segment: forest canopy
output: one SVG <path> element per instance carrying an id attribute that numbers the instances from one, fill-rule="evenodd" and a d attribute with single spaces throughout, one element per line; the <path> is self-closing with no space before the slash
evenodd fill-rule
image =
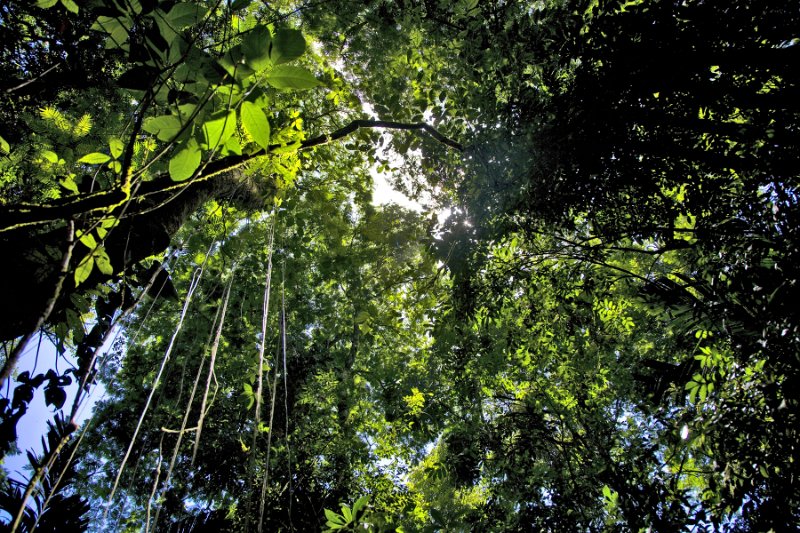
<path id="1" fill-rule="evenodd" d="M 11 531 L 788 531 L 800 524 L 800 316 L 791 302 L 800 299 L 800 224 L 798 204 L 800 126 L 800 12 L 791 2 L 622 0 L 278 0 L 42 0 L 0 3 L 0 267 L 5 304 L 0 311 L 0 461 L 27 451 L 27 474 L 0 473 L 0 521 Z M 33 403 L 44 400 L 51 418 L 39 449 L 19 449 Z M 376 182 L 385 179 L 416 208 L 373 201 Z M 38 357 L 52 344 L 55 358 Z"/>

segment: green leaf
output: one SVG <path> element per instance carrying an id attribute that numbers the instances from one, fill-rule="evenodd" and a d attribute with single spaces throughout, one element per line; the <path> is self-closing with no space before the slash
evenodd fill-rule
<path id="1" fill-rule="evenodd" d="M 42 8 L 49 8 L 55 5 L 58 1 L 59 0 L 38 0 L 36 4 L 37 7 Z"/>
<path id="2" fill-rule="evenodd" d="M 59 158 L 58 158 L 57 154 L 49 150 L 42 150 L 40 155 L 45 159 L 50 162 L 53 163 L 57 163 Z"/>
<path id="3" fill-rule="evenodd" d="M 77 4 L 72 0 L 61 0 L 62 5 L 69 11 L 75 14 L 79 13 L 79 8 Z"/>
<path id="4" fill-rule="evenodd" d="M 80 242 L 86 246 L 93 251 L 97 247 L 97 243 L 94 237 L 90 233 L 86 233 L 79 237 Z"/>
<path id="5" fill-rule="evenodd" d="M 159 140 L 166 141 L 172 140 L 178 133 L 182 127 L 180 120 L 175 115 L 164 115 L 145 119 L 142 126 L 143 130 L 156 136 Z"/>
<path id="6" fill-rule="evenodd" d="M 118 48 L 123 48 L 124 43 L 128 40 L 129 32 L 127 28 L 123 24 L 119 24 L 111 31 L 109 31 L 109 36 L 106 42 L 105 46 L 107 49 Z"/>
<path id="7" fill-rule="evenodd" d="M 169 12 L 167 16 L 168 22 L 172 25 L 174 29 L 180 29 L 194 24 L 202 20 L 207 13 L 207 9 L 197 4 L 193 3 L 183 2 L 175 5 Z"/>
<path id="8" fill-rule="evenodd" d="M 231 137 L 225 144 L 220 151 L 220 155 L 242 155 L 242 149 L 240 143 L 236 137 Z"/>
<path id="9" fill-rule="evenodd" d="M 266 115 L 256 104 L 246 101 L 242 105 L 240 112 L 244 128 L 250 135 L 257 144 L 266 150 L 269 148 L 270 134 L 270 125 Z"/>
<path id="10" fill-rule="evenodd" d="M 69 175 L 71 176 L 66 176 L 61 178 L 60 184 L 61 186 L 74 194 L 79 194 L 79 190 L 75 181 L 74 180 L 74 175 Z"/>
<path id="11" fill-rule="evenodd" d="M 263 25 L 259 25 L 248 33 L 243 39 L 241 47 L 246 62 L 250 67 L 256 71 L 260 70 L 270 65 L 270 44 L 272 40 L 271 34 L 268 28 Z"/>
<path id="12" fill-rule="evenodd" d="M 363 508 L 368 504 L 369 500 L 369 495 L 364 495 L 357 499 L 352 508 L 353 514 L 355 515 Z"/>
<path id="13" fill-rule="evenodd" d="M 342 512 L 342 516 L 344 516 L 345 522 L 348 523 L 352 522 L 353 518 L 352 512 L 348 506 L 342 503 L 341 508 Z"/>
<path id="14" fill-rule="evenodd" d="M 81 261 L 75 271 L 74 278 L 76 287 L 85 281 L 90 275 L 94 265 L 94 260 L 93 255 L 89 254 Z"/>
<path id="15" fill-rule="evenodd" d="M 315 78 L 311 72 L 304 68 L 295 66 L 282 65 L 276 67 L 266 75 L 266 81 L 272 86 L 279 89 L 307 90 L 320 85 L 320 82 Z"/>
<path id="16" fill-rule="evenodd" d="M 204 139 L 205 148 L 212 149 L 224 144 L 233 134 L 236 128 L 236 113 L 232 108 L 229 112 L 223 111 L 213 114 L 210 119 L 203 123 L 202 128 Z"/>
<path id="17" fill-rule="evenodd" d="M 324 512 L 326 517 L 329 522 L 337 525 L 340 527 L 345 524 L 342 516 L 329 509 L 325 509 Z M 334 526 L 329 526 L 332 527 Z"/>
<path id="18" fill-rule="evenodd" d="M 302 144 L 299 140 L 295 142 L 284 146 L 281 146 L 273 149 L 270 153 L 277 155 L 286 154 L 296 152 L 300 148 Z"/>
<path id="19" fill-rule="evenodd" d="M 1 136 L 0 137 L 0 153 L 6 155 L 10 154 L 10 146 L 8 142 Z"/>
<path id="20" fill-rule="evenodd" d="M 107 162 L 111 160 L 111 157 L 109 155 L 97 152 L 96 152 L 85 155 L 78 160 L 79 163 L 96 164 L 102 164 Z"/>
<path id="21" fill-rule="evenodd" d="M 118 159 L 122 154 L 124 150 L 124 146 L 122 142 L 119 138 L 115 137 L 111 137 L 109 140 L 109 146 L 111 154 L 114 159 Z"/>
<path id="22" fill-rule="evenodd" d="M 91 30 L 102 31 L 109 34 L 114 33 L 117 29 L 122 28 L 127 31 L 126 27 L 119 18 L 106 16 L 99 16 L 92 26 Z"/>
<path id="23" fill-rule="evenodd" d="M 94 256 L 95 263 L 100 271 L 104 274 L 108 275 L 112 275 L 114 272 L 113 268 L 110 262 L 110 259 L 103 247 L 98 247 L 93 254 Z"/>
<path id="24" fill-rule="evenodd" d="M 286 29 L 282 29 L 277 31 L 273 39 L 272 48 L 270 53 L 270 57 L 273 63 L 277 65 L 291 61 L 299 57 L 304 53 L 306 45 L 305 39 L 299 30 Z"/>
<path id="25" fill-rule="evenodd" d="M 189 139 L 173 156 L 169 163 L 169 173 L 172 180 L 179 182 L 190 178 L 200 165 L 201 159 L 201 153 L 200 148 L 194 139 Z"/>

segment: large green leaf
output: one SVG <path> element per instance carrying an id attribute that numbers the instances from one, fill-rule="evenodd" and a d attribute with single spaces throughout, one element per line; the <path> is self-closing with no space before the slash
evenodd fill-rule
<path id="1" fill-rule="evenodd" d="M 79 8 L 77 4 L 72 0 L 61 0 L 62 5 L 68 10 L 73 13 L 76 14 L 79 12 Z"/>
<path id="2" fill-rule="evenodd" d="M 202 125 L 202 129 L 204 140 L 204 148 L 213 149 L 223 144 L 234 134 L 236 127 L 236 111 L 232 109 L 229 111 L 222 111 L 215 113 Z"/>
<path id="3" fill-rule="evenodd" d="M 150 117 L 143 122 L 142 129 L 147 132 L 155 135 L 159 140 L 166 141 L 172 140 L 178 133 L 182 127 L 180 120 L 175 116 L 171 115 L 164 115 L 156 117 Z"/>
<path id="4" fill-rule="evenodd" d="M 306 45 L 305 39 L 299 30 L 281 29 L 276 32 L 272 42 L 272 48 L 270 52 L 270 58 L 275 65 L 288 62 L 298 58 L 304 53 Z"/>
<path id="5" fill-rule="evenodd" d="M 80 262 L 76 269 L 74 274 L 75 284 L 77 286 L 84 282 L 89 276 L 94 266 L 94 260 L 93 255 L 89 254 Z"/>
<path id="6" fill-rule="evenodd" d="M 124 150 L 124 144 L 119 138 L 115 137 L 111 137 L 109 140 L 109 147 L 113 158 L 118 159 L 122 154 Z"/>
<path id="7" fill-rule="evenodd" d="M 170 176 L 173 181 L 183 181 L 190 178 L 199 166 L 201 161 L 201 153 L 200 148 L 194 139 L 189 139 L 173 156 L 169 163 L 169 172 Z"/>
<path id="8" fill-rule="evenodd" d="M 184 2 L 175 5 L 169 12 L 167 16 L 168 21 L 174 29 L 180 29 L 194 24 L 202 20 L 205 16 L 207 12 L 206 8 L 195 3 Z"/>
<path id="9" fill-rule="evenodd" d="M 102 164 L 107 162 L 112 159 L 109 155 L 101 153 L 96 152 L 85 155 L 78 160 L 79 163 L 94 164 Z"/>
<path id="10" fill-rule="evenodd" d="M 243 39 L 241 47 L 246 63 L 252 68 L 257 71 L 262 69 L 270 65 L 270 44 L 272 40 L 270 32 L 266 26 L 260 25 L 251 30 Z"/>
<path id="11" fill-rule="evenodd" d="M 109 275 L 113 275 L 113 268 L 110 262 L 110 259 L 106 252 L 104 248 L 100 247 L 94 251 L 94 257 L 95 263 L 100 271 L 104 274 Z"/>
<path id="12" fill-rule="evenodd" d="M 272 86 L 279 89 L 283 89 L 306 90 L 320 85 L 320 82 L 315 78 L 311 72 L 304 68 L 295 66 L 281 65 L 276 67 L 266 75 L 266 81 Z"/>
<path id="13" fill-rule="evenodd" d="M 251 136 L 255 142 L 265 150 L 269 148 L 270 134 L 270 125 L 266 115 L 256 104 L 246 101 L 242 105 L 240 112 L 244 128 Z"/>

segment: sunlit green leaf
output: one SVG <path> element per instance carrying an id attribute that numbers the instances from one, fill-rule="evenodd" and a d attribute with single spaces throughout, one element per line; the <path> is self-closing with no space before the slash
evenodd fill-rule
<path id="1" fill-rule="evenodd" d="M 76 286 L 77 286 L 84 282 L 89 276 L 94 266 L 94 260 L 93 255 L 89 254 L 84 257 L 78 265 L 75 271 L 74 276 Z"/>
<path id="2" fill-rule="evenodd" d="M 240 143 L 238 139 L 233 135 L 232 137 L 228 139 L 220 151 L 220 156 L 231 155 L 242 155 L 242 148 Z"/>
<path id="3" fill-rule="evenodd" d="M 104 248 L 100 247 L 95 250 L 94 255 L 95 263 L 98 269 L 104 274 L 108 275 L 112 275 L 114 271 L 109 258 Z"/>
<path id="4" fill-rule="evenodd" d="M 51 163 L 57 163 L 59 160 L 58 155 L 52 151 L 48 150 L 43 150 L 39 153 L 44 159 Z"/>
<path id="5" fill-rule="evenodd" d="M 190 178 L 201 164 L 201 151 L 199 146 L 194 139 L 189 139 L 177 150 L 170 160 L 169 165 L 169 172 L 170 176 L 173 181 L 183 181 Z"/>
<path id="6" fill-rule="evenodd" d="M 118 159 L 122 154 L 124 150 L 124 145 L 120 139 L 116 137 L 111 137 L 109 140 L 109 146 L 111 154 L 114 159 Z"/>
<path id="7" fill-rule="evenodd" d="M 223 111 L 216 113 L 203 123 L 202 129 L 204 140 L 204 147 L 211 149 L 223 144 L 231 137 L 236 130 L 236 111 L 232 109 L 227 112 Z"/>
<path id="8" fill-rule="evenodd" d="M 74 194 L 78 194 L 79 190 L 73 176 L 71 175 L 62 177 L 59 183 L 63 187 Z"/>
<path id="9" fill-rule="evenodd" d="M 102 164 L 107 162 L 111 160 L 111 157 L 109 155 L 97 152 L 96 152 L 85 155 L 78 160 L 79 163 L 96 164 Z"/>
<path id="10" fill-rule="evenodd" d="M 331 523 L 340 527 L 346 524 L 342 516 L 329 509 L 325 509 L 324 512 L 327 520 Z M 333 527 L 332 525 L 328 527 Z"/>
<path id="11" fill-rule="evenodd" d="M 62 5 L 69 11 L 76 14 L 79 12 L 79 8 L 77 4 L 72 0 L 61 0 Z"/>
<path id="12" fill-rule="evenodd" d="M 143 130 L 156 136 L 159 140 L 166 141 L 172 140 L 178 133 L 182 127 L 180 120 L 175 115 L 161 115 L 163 116 L 151 117 L 145 119 L 142 125 Z"/>
<path id="13" fill-rule="evenodd" d="M 270 125 L 265 113 L 255 104 L 245 100 L 242 104 L 240 112 L 244 128 L 258 145 L 265 149 L 269 149 L 270 135 Z"/>
<path id="14" fill-rule="evenodd" d="M 89 233 L 84 233 L 79 238 L 80 242 L 89 248 L 93 250 L 97 247 L 97 243 L 94 237 Z"/>

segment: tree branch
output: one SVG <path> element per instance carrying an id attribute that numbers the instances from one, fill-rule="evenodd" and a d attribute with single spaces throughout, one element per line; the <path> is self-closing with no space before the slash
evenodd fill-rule
<path id="1" fill-rule="evenodd" d="M 95 212 L 108 212 L 129 200 L 131 196 L 124 184 L 91 194 L 58 199 L 41 205 L 21 204 L 8 206 L 4 213 L 0 213 L 0 233 L 29 226 L 39 225 Z M 389 129 L 411 131 L 424 131 L 437 141 L 461 153 L 464 149 L 461 144 L 447 137 L 427 123 L 410 123 L 376 120 L 355 120 L 330 134 L 325 134 L 303 141 L 297 150 L 306 150 L 333 142 L 350 135 L 360 129 Z M 236 168 L 258 157 L 267 156 L 284 145 L 275 144 L 251 154 L 230 156 L 210 162 L 194 179 L 181 182 L 174 182 L 165 174 L 144 184 L 136 198 L 167 192 L 183 188 L 195 183 L 207 180 Z"/>

